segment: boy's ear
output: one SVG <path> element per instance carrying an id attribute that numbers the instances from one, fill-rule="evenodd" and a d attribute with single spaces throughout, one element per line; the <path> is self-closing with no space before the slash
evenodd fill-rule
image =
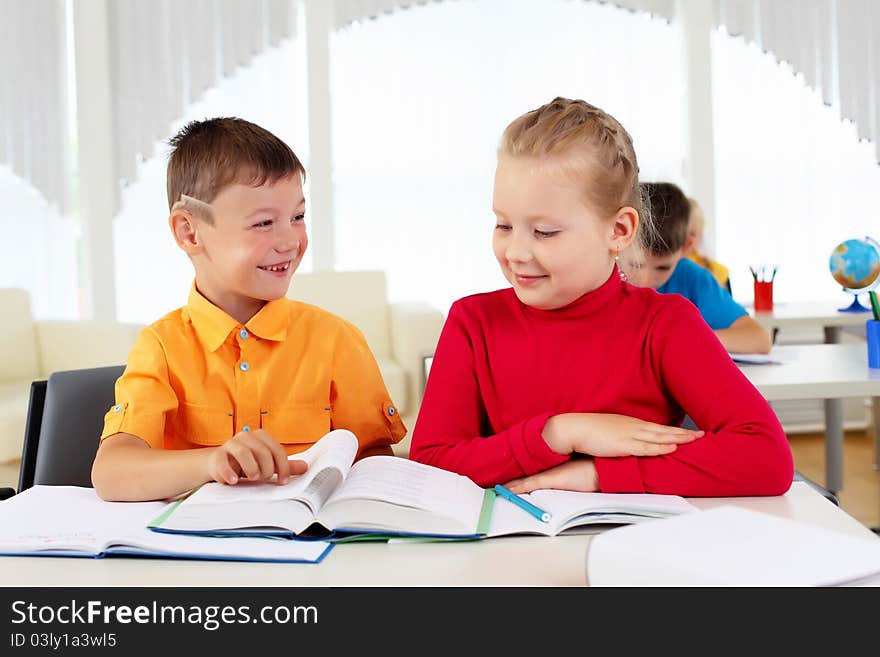
<path id="1" fill-rule="evenodd" d="M 618 211 L 613 220 L 610 248 L 614 252 L 621 252 L 628 248 L 633 242 L 639 222 L 638 212 L 632 207 L 625 206 Z"/>
<path id="2" fill-rule="evenodd" d="M 180 248 L 186 252 L 190 257 L 196 255 L 202 251 L 202 245 L 198 237 L 197 224 L 195 219 L 189 211 L 182 209 L 172 210 L 172 212 L 169 217 L 169 224 L 176 242 Z"/>
<path id="3" fill-rule="evenodd" d="M 696 242 L 696 236 L 689 233 L 687 238 L 683 246 L 681 251 L 682 257 L 688 257 L 692 250 L 695 246 Z"/>

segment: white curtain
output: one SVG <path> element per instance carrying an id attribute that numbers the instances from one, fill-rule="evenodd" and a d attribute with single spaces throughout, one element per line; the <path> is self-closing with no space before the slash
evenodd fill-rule
<path id="1" fill-rule="evenodd" d="M 655 16 L 663 18 L 669 21 L 673 20 L 675 13 L 675 0 L 611 0 L 610 3 L 622 8 L 640 12 L 645 12 Z"/>
<path id="2" fill-rule="evenodd" d="M 405 9 L 419 5 L 425 5 L 431 2 L 439 2 L 443 0 L 333 0 L 334 22 L 336 29 L 341 29 L 354 22 L 370 19 L 374 19 L 384 13 L 389 14 L 398 9 Z"/>
<path id="3" fill-rule="evenodd" d="M 69 178 L 70 150 L 67 126 L 69 108 L 66 69 L 66 17 L 64 3 L 59 0 L 0 0 L 0 164 L 5 165 L 15 174 L 28 182 L 62 212 L 69 210 Z"/>
<path id="4" fill-rule="evenodd" d="M 444 0 L 334 0 L 334 21 L 336 29 L 341 29 L 354 22 L 376 18 L 383 14 L 389 14 L 399 9 L 406 9 L 416 6 L 425 5 L 431 2 L 440 2 Z M 602 4 L 610 4 L 634 11 L 646 12 L 669 21 L 673 20 L 675 0 L 597 0 Z"/>
<path id="5" fill-rule="evenodd" d="M 108 4 L 111 52 L 120 54 L 113 58 L 112 77 L 115 122 L 113 126 L 117 171 L 122 180 L 130 182 L 136 178 L 138 161 L 151 155 L 157 141 L 167 135 L 174 121 L 184 115 L 187 108 L 221 80 L 247 64 L 257 55 L 295 33 L 296 0 L 117 0 Z"/>
<path id="6" fill-rule="evenodd" d="M 801 73 L 808 85 L 819 93 L 826 104 L 838 106 L 842 118 L 850 120 L 856 125 L 859 138 L 874 142 L 876 158 L 880 162 L 880 64 L 880 4 L 875 0 L 716 0 L 716 25 L 725 27 L 729 35 L 740 36 L 771 53 L 779 60 L 790 64 L 795 73 Z"/>

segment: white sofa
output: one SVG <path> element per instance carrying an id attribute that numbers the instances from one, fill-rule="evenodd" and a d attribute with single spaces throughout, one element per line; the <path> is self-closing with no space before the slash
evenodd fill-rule
<path id="1" fill-rule="evenodd" d="M 0 462 L 17 460 L 21 454 L 30 385 L 33 380 L 46 379 L 51 372 L 91 367 L 125 364 L 128 352 L 142 327 L 141 325 L 91 321 L 33 320 L 28 291 L 14 288 L 0 288 L 0 306 L 3 310 L 5 339 L 0 345 Z"/>
<path id="2" fill-rule="evenodd" d="M 392 399 L 407 422 L 410 432 L 420 402 L 424 384 L 424 359 L 433 354 L 444 320 L 443 312 L 424 303 L 388 303 L 385 272 L 380 271 L 294 273 L 287 297 L 319 306 L 342 317 L 356 325 L 363 333 L 377 360 L 381 372 Z"/>

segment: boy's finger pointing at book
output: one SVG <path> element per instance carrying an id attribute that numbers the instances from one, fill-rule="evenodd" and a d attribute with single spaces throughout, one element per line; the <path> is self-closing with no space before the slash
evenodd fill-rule
<path id="1" fill-rule="evenodd" d="M 276 481 L 279 485 L 287 483 L 291 474 L 291 464 L 284 449 L 281 445 L 271 434 L 264 430 L 258 430 L 254 432 L 254 437 L 259 440 L 268 452 L 267 457 L 271 460 L 268 464 L 269 472 L 263 472 L 266 479 L 271 478 L 272 474 L 278 473 Z"/>
<path id="2" fill-rule="evenodd" d="M 308 468 L 308 464 L 304 461 L 299 459 L 289 458 L 288 460 L 290 471 L 290 475 L 293 476 L 302 474 L 306 472 Z"/>

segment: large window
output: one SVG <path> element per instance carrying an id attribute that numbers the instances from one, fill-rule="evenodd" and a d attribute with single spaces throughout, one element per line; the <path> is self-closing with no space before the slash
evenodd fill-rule
<path id="1" fill-rule="evenodd" d="M 10 171 L 7 167 L 0 166 L 0 198 L 2 205 L 3 256 L 0 260 L 0 287 L 17 287 L 29 291 L 33 315 L 38 318 L 79 318 L 81 313 L 76 274 L 79 260 L 79 226 L 73 217 L 62 215 L 54 205 L 50 205 L 36 190 Z"/>
<path id="2" fill-rule="evenodd" d="M 874 196 L 880 185 L 880 173 L 873 144 L 858 141 L 853 124 L 840 121 L 838 111 L 823 104 L 819 95 L 805 86 L 802 76 L 794 76 L 788 64 L 781 64 L 755 46 L 717 31 L 712 38 L 714 70 L 714 119 L 716 154 L 716 216 L 707 218 L 715 223 L 717 258 L 730 268 L 734 297 L 743 301 L 752 302 L 750 263 L 777 263 L 779 267 L 773 294 L 778 299 L 793 301 L 837 299 L 843 307 L 853 298 L 842 292 L 827 270 L 832 248 L 844 239 L 868 235 L 880 239 Z"/>
<path id="3" fill-rule="evenodd" d="M 633 136 L 643 178 L 681 181 L 684 133 L 682 124 L 683 90 L 677 33 L 664 21 L 594 3 L 555 0 L 537 3 L 481 0 L 474 2 L 443 2 L 401 11 L 342 30 L 331 42 L 337 268 L 387 270 L 391 300 L 426 300 L 445 311 L 457 297 L 507 286 L 491 253 L 491 197 L 497 144 L 504 127 L 517 116 L 558 96 L 584 99 L 612 113 Z"/>
<path id="4" fill-rule="evenodd" d="M 82 258 L 81 247 L 81 229 L 77 211 L 60 209 L 61 203 L 48 201 L 35 187 L 14 173 L 8 165 L 0 165 L 0 229 L 3 233 L 4 252 L 0 264 L 0 287 L 13 287 L 28 290 L 33 316 L 38 319 L 78 319 L 84 314 L 80 275 Z M 75 88 L 73 51 L 71 0 L 65 0 L 63 12 L 65 24 L 64 39 L 66 86 L 68 90 Z M 74 167 L 77 146 L 74 142 L 60 158 L 71 179 L 64 182 L 74 197 L 69 207 L 76 208 L 76 179 Z M 67 124 L 58 133 L 75 135 L 75 99 L 70 98 L 63 119 Z M 28 66 L 23 63 L 20 73 L 30 73 Z M 3 81 L 9 84 L 19 83 L 14 79 Z M 11 135 L 4 135 L 8 145 Z M 3 6 L 0 15 L 7 10 Z"/>
<path id="5" fill-rule="evenodd" d="M 491 196 L 497 143 L 504 128 L 514 117 L 559 95 L 585 99 L 613 113 L 633 135 L 643 180 L 672 180 L 687 189 L 685 94 L 679 30 L 661 19 L 616 8 L 609 3 L 562 0 L 475 0 L 420 4 L 336 31 L 331 39 L 331 74 L 336 268 L 386 270 L 391 301 L 424 300 L 446 310 L 457 297 L 506 285 L 491 254 Z M 880 178 L 873 145 L 857 140 L 855 129 L 771 55 L 719 30 L 712 34 L 713 78 L 716 192 L 715 207 L 705 209 L 715 237 L 714 256 L 730 268 L 735 298 L 751 302 L 750 264 L 778 263 L 775 295 L 778 300 L 839 299 L 841 307 L 849 301 L 827 272 L 830 250 L 843 239 L 868 235 L 880 240 L 872 197 Z M 231 114 L 255 121 L 284 138 L 309 167 L 304 39 L 299 37 L 261 55 L 211 91 L 170 129 L 124 191 L 114 230 L 118 319 L 145 323 L 184 303 L 193 268 L 170 237 L 165 196 L 166 139 L 189 119 Z M 3 225 L 11 245 L 0 268 L 0 285 L 30 289 L 38 317 L 81 317 L 78 274 L 83 268 L 77 216 L 62 216 L 27 184 L 0 166 Z M 309 216 L 310 225 L 332 218 Z M 300 269 L 312 269 L 309 253 Z"/>

